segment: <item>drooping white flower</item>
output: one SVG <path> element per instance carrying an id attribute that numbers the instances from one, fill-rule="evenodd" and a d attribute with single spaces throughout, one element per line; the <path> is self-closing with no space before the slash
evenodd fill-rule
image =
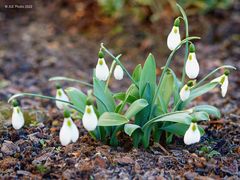
<path id="1" fill-rule="evenodd" d="M 197 123 L 192 122 L 190 125 L 190 126 L 186 132 L 184 136 L 184 142 L 187 146 L 188 145 L 196 143 L 200 141 L 201 135 L 197 125 Z"/>
<path id="2" fill-rule="evenodd" d="M 227 92 L 229 82 L 228 79 L 229 71 L 225 71 L 225 73 L 219 77 L 212 80 L 211 82 L 218 82 L 221 86 L 221 91 L 222 97 L 226 97 L 225 96 Z"/>
<path id="3" fill-rule="evenodd" d="M 195 48 L 193 44 L 191 44 L 190 47 L 188 58 L 186 62 L 185 69 L 185 71 L 187 75 L 190 79 L 194 79 L 198 76 L 199 72 L 199 64 L 196 57 Z"/>
<path id="4" fill-rule="evenodd" d="M 68 97 L 65 93 L 63 89 L 59 86 L 57 86 L 56 97 L 56 99 L 58 99 L 69 102 L 69 98 Z M 68 103 L 63 102 L 59 101 L 56 100 L 56 105 L 59 109 L 63 109 L 67 107 Z"/>
<path id="5" fill-rule="evenodd" d="M 172 29 L 167 38 L 167 44 L 168 48 L 172 51 L 173 50 L 180 44 L 181 40 L 181 38 L 179 30 L 180 21 L 179 18 L 177 18 L 174 23 L 174 25 Z"/>
<path id="6" fill-rule="evenodd" d="M 116 65 L 114 72 L 114 75 L 115 79 L 120 80 L 122 80 L 124 75 L 123 69 L 122 69 L 120 65 Z"/>
<path id="7" fill-rule="evenodd" d="M 19 129 L 23 127 L 24 123 L 24 117 L 22 112 L 17 102 L 18 101 L 14 101 L 13 103 L 13 107 L 12 120 L 12 125 L 14 129 Z"/>
<path id="8" fill-rule="evenodd" d="M 85 110 L 85 112 L 82 119 L 83 124 L 84 128 L 88 131 L 92 131 L 96 129 L 98 122 L 98 121 L 97 117 L 95 113 L 92 105 L 86 105 Z"/>
<path id="9" fill-rule="evenodd" d="M 188 99 L 190 95 L 190 86 L 189 88 L 187 84 L 183 86 L 180 92 L 180 97 L 182 101 L 184 101 Z"/>
<path id="10" fill-rule="evenodd" d="M 109 75 L 109 69 L 106 63 L 105 62 L 104 58 L 100 58 L 99 57 L 98 62 L 96 66 L 96 76 L 99 80 L 106 81 Z"/>
<path id="11" fill-rule="evenodd" d="M 72 142 L 76 142 L 79 137 L 79 133 L 78 129 L 76 125 L 72 120 L 70 116 L 69 112 L 64 112 L 64 119 L 63 126 L 61 127 L 59 136 L 61 144 L 64 146 L 65 146 Z"/>

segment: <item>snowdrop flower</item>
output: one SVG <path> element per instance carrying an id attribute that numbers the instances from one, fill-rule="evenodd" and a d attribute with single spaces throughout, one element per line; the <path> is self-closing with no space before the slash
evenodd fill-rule
<path id="1" fill-rule="evenodd" d="M 189 49 L 189 53 L 188 58 L 186 62 L 185 69 L 187 75 L 190 79 L 194 79 L 198 76 L 199 72 L 199 65 L 197 59 L 196 60 L 195 48 L 193 44 L 191 44 Z"/>
<path id="2" fill-rule="evenodd" d="M 227 92 L 229 82 L 228 80 L 228 76 L 230 72 L 227 70 L 226 70 L 223 75 L 219 77 L 212 80 L 211 82 L 218 82 L 221 86 L 221 91 L 222 97 L 226 97 L 225 96 Z"/>
<path id="3" fill-rule="evenodd" d="M 114 75 L 115 79 L 120 80 L 122 80 L 124 75 L 123 69 L 122 69 L 120 65 L 116 65 L 114 72 Z"/>
<path id="4" fill-rule="evenodd" d="M 188 99 L 190 95 L 190 89 L 193 85 L 193 83 L 194 82 L 190 81 L 188 83 L 183 86 L 180 92 L 180 97 L 182 101 L 184 101 Z"/>
<path id="5" fill-rule="evenodd" d="M 109 75 L 109 69 L 106 63 L 105 62 L 103 55 L 104 54 L 100 51 L 98 56 L 99 56 L 98 62 L 96 66 L 96 76 L 99 80 L 106 81 Z"/>
<path id="6" fill-rule="evenodd" d="M 193 144 L 199 142 L 201 137 L 200 132 L 199 130 L 196 122 L 192 122 L 190 125 L 190 126 L 186 132 L 184 136 L 184 143 L 187 145 Z"/>
<path id="7" fill-rule="evenodd" d="M 22 112 L 17 101 L 15 99 L 12 104 L 13 106 L 12 122 L 12 124 L 13 128 L 18 130 L 19 129 L 23 127 L 24 123 L 24 117 Z"/>
<path id="8" fill-rule="evenodd" d="M 82 119 L 83 124 L 84 128 L 88 131 L 92 131 L 96 129 L 98 122 L 98 121 L 97 117 L 95 113 L 92 105 L 86 105 L 85 110 L 85 112 Z"/>
<path id="9" fill-rule="evenodd" d="M 69 102 L 69 98 L 68 97 L 65 93 L 63 89 L 62 89 L 60 85 L 57 85 L 56 98 L 57 99 L 58 99 Z M 56 105 L 59 109 L 63 109 L 67 107 L 68 104 L 64 102 L 58 101 L 56 100 Z"/>
<path id="10" fill-rule="evenodd" d="M 79 132 L 77 127 L 73 121 L 72 120 L 70 116 L 70 114 L 68 110 L 65 110 L 64 113 L 64 119 L 63 126 L 61 127 L 59 136 L 61 144 L 64 146 L 65 146 L 72 142 L 76 142 L 79 137 Z"/>
<path id="11" fill-rule="evenodd" d="M 173 50 L 180 44 L 181 40 L 179 29 L 180 21 L 178 17 L 174 22 L 174 25 L 172 29 L 167 38 L 167 44 L 168 48 L 172 51 Z"/>

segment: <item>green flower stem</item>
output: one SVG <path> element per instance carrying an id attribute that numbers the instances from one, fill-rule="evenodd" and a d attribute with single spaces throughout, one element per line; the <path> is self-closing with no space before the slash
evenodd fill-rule
<path id="1" fill-rule="evenodd" d="M 180 98 L 179 98 L 178 102 L 176 104 L 173 108 L 171 112 L 174 112 L 180 103 L 182 102 Z"/>
<path id="2" fill-rule="evenodd" d="M 134 80 L 130 74 L 124 66 L 119 60 L 120 59 L 118 59 L 109 51 L 108 50 L 108 49 L 104 47 L 103 43 L 101 43 L 101 46 L 102 50 L 103 50 L 108 54 L 114 59 L 114 62 L 115 60 L 117 64 L 121 66 L 123 70 L 135 85 L 138 87 L 138 85 L 135 80 Z"/>
<path id="3" fill-rule="evenodd" d="M 89 83 L 82 81 L 70 78 L 61 76 L 55 76 L 57 77 L 53 77 L 48 80 L 51 81 L 64 81 L 77 82 L 83 85 L 90 86 L 88 87 L 93 87 L 93 85 Z"/>
<path id="4" fill-rule="evenodd" d="M 188 20 L 185 12 L 182 7 L 178 4 L 177 5 L 177 6 L 179 9 L 183 17 L 183 18 L 185 25 L 185 32 L 186 30 L 185 35 L 187 39 L 189 36 Z M 182 73 L 182 81 L 181 79 L 182 84 L 181 84 L 183 87 L 184 83 L 186 74 L 185 69 L 186 62 L 188 57 L 188 47 L 189 49 L 188 44 L 189 46 L 188 40 L 185 45 L 186 46 L 185 48 L 184 63 Z"/>
<path id="5" fill-rule="evenodd" d="M 194 89 L 198 87 L 203 84 L 203 82 L 209 78 L 210 76 L 214 75 L 217 71 L 225 68 L 237 70 L 236 69 L 234 66 L 226 65 L 222 65 L 224 66 L 221 66 L 215 69 L 206 76 L 193 87 L 192 89 Z"/>
<path id="6" fill-rule="evenodd" d="M 150 111 L 150 114 L 149 119 L 151 119 L 152 115 L 153 107 L 157 98 L 160 88 L 163 78 L 166 72 L 170 65 L 173 58 L 173 56 L 178 49 L 184 44 L 190 40 L 196 39 L 200 39 L 200 37 L 197 37 L 193 36 L 195 37 L 190 37 L 186 38 L 183 40 L 181 42 L 171 53 L 168 58 L 166 64 L 160 77 L 158 85 L 154 95 Z"/>
<path id="7" fill-rule="evenodd" d="M 32 97 L 40 97 L 38 98 L 53 100 L 62 102 L 67 103 L 70 108 L 74 109 L 79 112 L 83 114 L 85 112 L 83 112 L 75 106 L 70 103 L 70 102 L 59 99 L 53 98 L 55 97 L 40 95 L 41 94 L 27 93 L 18 93 L 20 94 L 16 94 L 11 97 L 8 101 L 9 102 L 10 102 L 14 99 L 18 98 L 19 97 L 23 97 L 27 96 Z"/>
<path id="8" fill-rule="evenodd" d="M 114 70 L 114 69 L 116 62 L 117 61 L 113 61 L 111 65 L 111 66 L 108 78 L 106 82 L 105 88 L 105 92 L 107 90 L 110 80 L 111 77 Z M 120 55 L 115 58 L 118 58 L 122 55 Z"/>
<path id="9" fill-rule="evenodd" d="M 88 132 L 91 137 L 95 140 L 96 140 L 96 137 L 94 133 L 92 132 L 94 131 L 90 131 Z"/>

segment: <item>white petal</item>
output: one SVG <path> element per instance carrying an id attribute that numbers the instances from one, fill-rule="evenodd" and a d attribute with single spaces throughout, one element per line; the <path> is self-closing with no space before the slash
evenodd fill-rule
<path id="1" fill-rule="evenodd" d="M 223 84 L 221 85 L 221 89 L 222 97 L 226 97 L 225 96 L 227 92 L 229 81 L 228 80 L 228 76 L 225 75 L 225 78 Z"/>
<path id="2" fill-rule="evenodd" d="M 23 127 L 24 123 L 24 119 L 23 114 L 20 108 L 19 107 L 15 107 L 13 108 L 12 121 L 12 125 L 14 129 L 19 129 Z"/>
<path id="3" fill-rule="evenodd" d="M 218 77 L 212 80 L 211 82 L 216 82 L 220 83 L 223 76 L 219 76 L 221 77 Z"/>
<path id="4" fill-rule="evenodd" d="M 79 132 L 77 127 L 75 123 L 72 121 L 72 128 L 71 126 L 72 130 L 72 140 L 71 138 L 72 142 L 76 142 L 78 140 L 79 136 Z"/>
<path id="5" fill-rule="evenodd" d="M 64 120 L 63 126 L 61 128 L 59 136 L 61 144 L 64 146 L 68 145 L 71 141 L 72 137 L 71 127 L 69 127 L 67 123 L 68 119 L 66 117 Z"/>
<path id="6" fill-rule="evenodd" d="M 199 66 L 198 62 L 196 58 L 196 54 L 194 53 L 189 53 L 189 55 L 186 63 L 185 70 L 187 75 L 190 79 L 194 79 L 198 76 L 199 72 Z"/>
<path id="7" fill-rule="evenodd" d="M 104 58 L 99 58 L 98 61 L 96 68 L 96 76 L 99 80 L 106 81 L 109 75 L 109 69 L 105 62 Z M 102 64 L 99 63 L 99 61 L 102 61 Z"/>
<path id="8" fill-rule="evenodd" d="M 173 27 L 170 33 L 167 38 L 167 44 L 168 48 L 172 51 L 173 50 L 180 44 L 181 40 L 180 34 L 179 31 L 179 27 L 173 26 Z"/>
<path id="9" fill-rule="evenodd" d="M 89 131 L 92 131 L 96 129 L 98 122 L 98 121 L 97 117 L 95 113 L 92 105 L 88 106 L 86 106 L 84 115 L 83 116 L 82 120 L 84 128 Z M 89 114 L 87 111 L 87 110 L 89 107 L 91 111 Z"/>
<path id="10" fill-rule="evenodd" d="M 124 75 L 123 69 L 122 69 L 120 65 L 116 65 L 114 72 L 114 75 L 115 79 L 120 80 L 122 80 Z"/>
<path id="11" fill-rule="evenodd" d="M 64 89 L 57 89 L 56 95 L 56 99 L 58 99 L 69 102 L 69 98 L 68 97 L 63 90 Z M 67 107 L 68 104 L 60 101 L 56 101 L 56 105 L 59 109 L 63 109 Z"/>
<path id="12" fill-rule="evenodd" d="M 190 95 L 190 89 L 186 86 L 188 85 L 184 85 L 180 92 L 180 97 L 182 101 L 184 101 L 188 99 Z M 187 91 L 186 89 L 187 87 Z"/>
<path id="13" fill-rule="evenodd" d="M 186 132 L 184 136 L 184 143 L 187 145 L 193 144 L 199 142 L 201 137 L 200 132 L 196 123 L 191 123 L 190 127 L 189 128 Z M 196 128 L 193 132 L 193 126 L 196 126 Z"/>

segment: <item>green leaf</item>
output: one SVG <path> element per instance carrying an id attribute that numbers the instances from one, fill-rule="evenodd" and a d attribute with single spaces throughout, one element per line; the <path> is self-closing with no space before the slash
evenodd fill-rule
<path id="1" fill-rule="evenodd" d="M 139 129 L 140 131 L 141 129 L 141 127 L 135 124 L 125 124 L 124 127 L 124 131 L 127 135 L 132 136 L 132 135 L 134 132 L 135 131 Z"/>
<path id="2" fill-rule="evenodd" d="M 99 113 L 101 114 L 105 112 L 114 112 L 115 108 L 115 102 L 111 92 L 110 92 L 108 88 L 105 89 L 105 83 L 102 81 L 101 81 L 94 77 L 93 79 L 94 85 L 94 95 L 97 99 L 97 104 Z"/>
<path id="3" fill-rule="evenodd" d="M 170 125 L 159 128 L 170 133 L 174 134 L 178 136 L 184 136 L 185 133 L 189 127 L 190 126 L 185 124 L 179 123 L 173 123 L 175 124 L 170 124 Z M 198 125 L 199 130 L 202 136 L 205 133 L 203 128 L 202 127 Z"/>
<path id="4" fill-rule="evenodd" d="M 198 111 L 200 112 L 195 112 L 191 114 L 192 116 L 192 117 L 196 118 L 197 121 L 209 120 L 209 116 L 208 113 L 207 113 L 203 111 Z"/>
<path id="5" fill-rule="evenodd" d="M 141 64 L 138 64 L 135 68 L 132 74 L 132 78 L 137 82 L 139 82 L 141 76 L 142 68 Z"/>
<path id="6" fill-rule="evenodd" d="M 147 97 L 145 96 L 151 97 L 148 101 L 149 104 L 151 104 L 155 93 L 156 83 L 156 65 L 155 60 L 152 54 L 150 53 L 145 63 L 142 71 L 141 74 L 139 85 L 139 93 L 141 98 L 147 99 Z M 150 91 L 149 94 L 147 94 L 145 93 L 146 85 L 149 84 Z"/>
<path id="7" fill-rule="evenodd" d="M 107 112 L 103 113 L 100 117 L 98 122 L 98 126 L 117 126 L 125 124 L 129 122 L 129 120 L 124 116 L 117 113 L 110 112 Z"/>
<path id="8" fill-rule="evenodd" d="M 220 118 L 221 117 L 221 113 L 220 112 L 216 107 L 209 105 L 198 105 L 200 106 L 195 106 L 193 109 L 194 112 L 204 111 L 204 112 L 208 113 L 208 114 L 213 116 L 217 118 Z"/>
<path id="9" fill-rule="evenodd" d="M 75 106 L 77 107 L 83 112 L 85 111 L 85 107 L 87 99 L 87 97 L 82 91 L 78 89 L 73 87 L 68 87 L 70 88 L 65 89 L 65 91 L 70 99 L 71 103 Z"/>
<path id="10" fill-rule="evenodd" d="M 126 93 L 124 92 L 119 92 L 121 93 L 117 93 L 113 95 L 114 98 L 119 100 L 124 101 L 126 97 Z M 133 96 L 129 95 L 128 96 L 126 102 L 128 103 L 132 103 L 137 100 L 137 98 Z"/>
<path id="11" fill-rule="evenodd" d="M 137 99 L 139 100 L 134 101 L 130 106 L 125 114 L 125 116 L 129 119 L 133 117 L 134 116 L 149 104 L 148 103 L 145 99 Z"/>
<path id="12" fill-rule="evenodd" d="M 182 109 L 187 106 L 190 102 L 199 96 L 200 96 L 206 93 L 216 87 L 219 84 L 216 82 L 211 82 L 192 90 L 188 99 L 180 104 L 180 109 Z"/>
<path id="13" fill-rule="evenodd" d="M 159 94 L 160 102 L 160 104 L 162 100 L 162 108 L 166 114 L 167 110 L 167 108 L 173 91 L 174 81 L 173 75 L 172 74 L 170 70 L 169 72 L 165 73 L 164 77 L 163 78 L 162 82 L 160 86 Z"/>

